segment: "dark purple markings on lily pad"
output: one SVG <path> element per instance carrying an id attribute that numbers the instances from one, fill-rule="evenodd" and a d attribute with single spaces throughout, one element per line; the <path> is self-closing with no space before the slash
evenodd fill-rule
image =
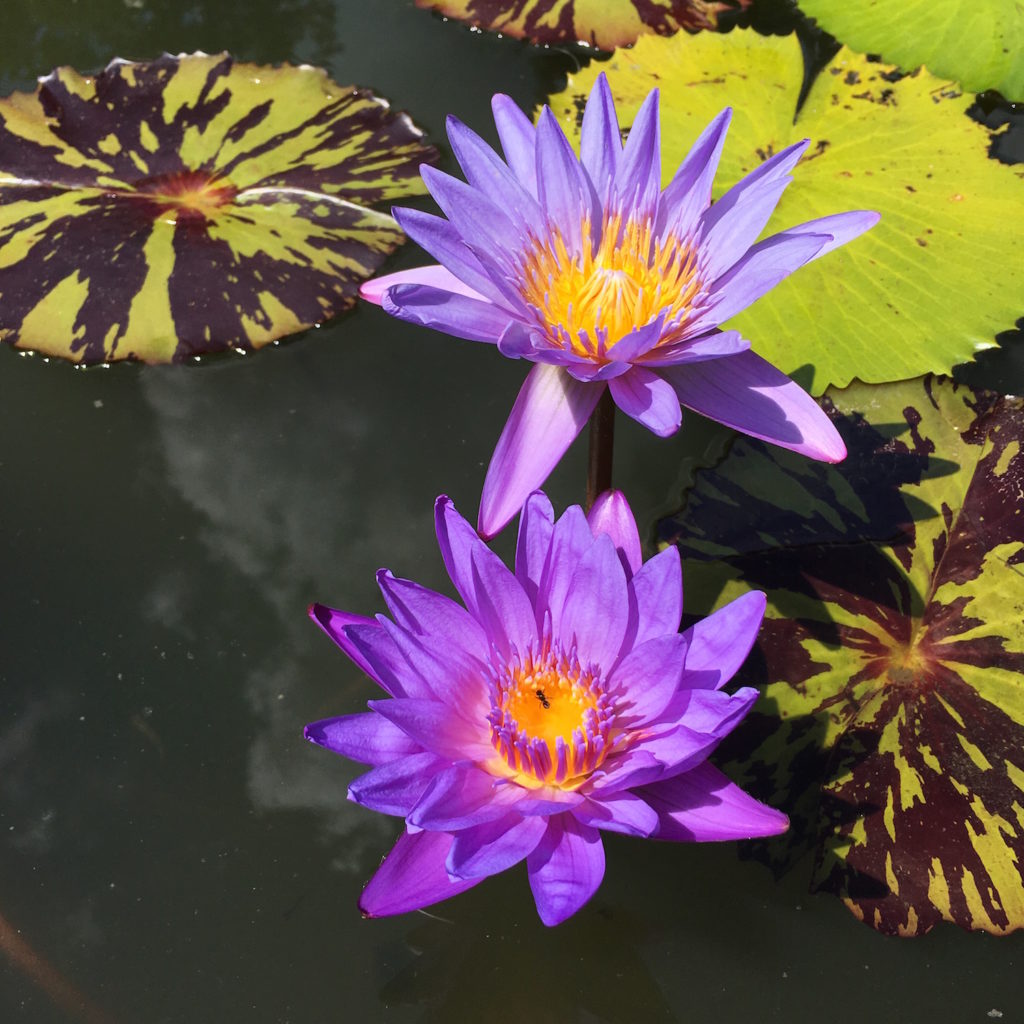
<path id="1" fill-rule="evenodd" d="M 116 60 L 93 79 L 62 67 L 41 81 L 36 94 L 14 94 L 0 103 L 0 338 L 21 347 L 88 363 L 130 358 L 166 363 L 225 348 L 255 348 L 324 320 L 353 304 L 359 286 L 404 237 L 391 217 L 368 206 L 423 191 L 418 167 L 437 156 L 408 119 L 365 91 L 336 86 L 318 69 L 235 64 L 231 57 L 196 54 L 136 64 Z"/>
<path id="2" fill-rule="evenodd" d="M 1024 926 L 1024 572 L 1024 402 L 929 379 L 835 393 L 829 410 L 851 452 L 846 463 L 826 468 L 744 438 L 717 468 L 699 473 L 682 514 L 661 523 L 662 536 L 679 544 L 686 560 L 687 597 L 691 612 L 747 586 L 768 591 L 769 615 L 741 681 L 762 686 L 764 696 L 742 727 L 720 747 L 720 762 L 749 788 L 791 813 L 794 846 L 761 846 L 777 867 L 784 867 L 803 843 L 817 847 L 816 886 L 841 896 L 856 915 L 882 932 L 909 935 L 925 932 L 941 920 L 1001 935 Z"/>

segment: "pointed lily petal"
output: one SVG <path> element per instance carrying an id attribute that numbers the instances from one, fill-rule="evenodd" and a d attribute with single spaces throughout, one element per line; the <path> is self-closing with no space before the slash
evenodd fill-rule
<path id="1" fill-rule="evenodd" d="M 608 680 L 608 686 L 618 693 L 616 719 L 617 727 L 633 729 L 640 728 L 660 716 L 676 694 L 683 676 L 683 668 L 688 639 L 677 633 L 657 637 L 635 647 L 625 655 Z"/>
<path id="2" fill-rule="evenodd" d="M 881 214 L 873 211 L 848 211 L 807 222 L 772 236 L 764 241 L 768 242 L 784 237 L 791 237 L 799 235 L 830 235 L 832 239 L 816 252 L 809 262 L 817 259 L 852 240 L 878 223 Z"/>
<path id="3" fill-rule="evenodd" d="M 446 497 L 441 496 L 435 504 L 435 526 L 442 557 L 450 577 L 470 613 L 483 628 L 490 642 L 507 661 L 515 651 L 525 651 L 537 638 L 537 625 L 534 610 L 521 584 L 496 554 L 489 549 Z"/>
<path id="4" fill-rule="evenodd" d="M 642 568 L 642 555 L 641 544 L 635 520 L 624 494 L 617 490 L 608 490 L 598 496 L 587 517 L 588 524 L 595 537 L 605 534 L 610 536 L 615 546 L 628 579 Z"/>
<path id="5" fill-rule="evenodd" d="M 604 851 L 599 832 L 568 815 L 561 815 L 549 819 L 548 827 L 540 843 L 527 859 L 530 884 L 541 920 L 547 926 L 557 925 L 579 910 L 595 893 L 603 878 L 605 867 Z"/>
<path id="6" fill-rule="evenodd" d="M 380 628 L 374 619 L 330 608 L 321 604 L 314 604 L 307 610 L 310 617 L 341 649 L 363 672 L 388 692 L 395 695 L 392 690 L 393 680 L 389 678 L 387 684 L 380 676 L 378 667 L 372 660 L 367 658 L 357 646 L 353 644 L 346 631 L 347 627 L 357 625 L 377 630 Z"/>
<path id="7" fill-rule="evenodd" d="M 379 813 L 404 817 L 410 813 L 417 804 L 434 776 L 446 766 L 445 760 L 425 751 L 421 751 L 376 767 L 354 780 L 349 786 L 348 797 L 353 802 Z"/>
<path id="8" fill-rule="evenodd" d="M 636 614 L 636 620 L 632 632 L 632 645 L 638 646 L 653 638 L 678 632 L 683 606 L 683 593 L 681 563 L 678 548 L 673 546 L 665 549 L 646 562 L 635 575 L 630 583 Z"/>
<path id="9" fill-rule="evenodd" d="M 660 185 L 661 166 L 660 160 L 659 91 L 655 89 L 648 94 L 637 113 L 629 131 L 615 180 L 613 204 L 623 211 L 629 211 L 630 218 L 640 221 L 653 216 L 657 207 Z"/>
<path id="10" fill-rule="evenodd" d="M 453 715 L 446 705 L 436 700 L 412 698 L 397 698 L 369 702 L 370 708 L 391 721 L 426 749 L 450 760 L 488 760 L 494 753 L 486 734 L 486 723 L 477 730 L 463 719 Z"/>
<path id="11" fill-rule="evenodd" d="M 830 419 L 802 388 L 752 351 L 721 359 L 661 369 L 661 373 L 675 389 L 683 405 L 744 433 L 823 461 L 838 462 L 846 456 L 846 447 Z"/>
<path id="12" fill-rule="evenodd" d="M 644 837 L 649 836 L 658 827 L 659 819 L 657 812 L 639 796 L 631 792 L 625 791 L 589 799 L 573 810 L 573 816 L 585 824 L 603 830 Z"/>
<path id="13" fill-rule="evenodd" d="M 511 98 L 503 94 L 496 94 L 492 99 L 492 110 L 498 134 L 507 163 L 521 184 L 533 195 L 537 196 L 536 167 L 536 131 L 531 121 Z"/>
<path id="14" fill-rule="evenodd" d="M 718 689 L 733 677 L 745 660 L 755 641 L 761 625 L 766 605 L 766 595 L 759 591 L 750 591 L 697 622 L 684 633 L 689 642 L 685 660 L 686 686 L 698 686 Z"/>
<path id="15" fill-rule="evenodd" d="M 419 832 L 414 835 L 404 831 L 394 847 L 363 891 L 359 901 L 359 908 L 366 917 L 374 918 L 400 914 L 426 907 L 464 892 L 478 883 L 482 879 L 451 880 L 445 868 L 445 864 L 453 838 L 446 833 Z"/>
<path id="16" fill-rule="evenodd" d="M 375 278 L 365 282 L 360 288 L 361 298 L 382 306 L 389 290 L 398 286 L 421 285 L 464 296 L 482 302 L 488 301 L 485 296 L 467 285 L 443 265 L 429 265 Z"/>
<path id="17" fill-rule="evenodd" d="M 498 785 L 498 780 L 481 770 L 473 767 L 454 766 L 435 773 L 418 804 L 408 816 L 409 824 L 432 831 L 452 831 L 467 828 L 504 817 L 513 808 L 520 791 L 518 786 Z"/>
<path id="18" fill-rule="evenodd" d="M 622 143 L 612 95 L 605 73 L 600 72 L 585 107 L 581 129 L 580 159 L 586 169 L 602 203 L 607 203 L 612 184 L 617 174 L 622 152 Z"/>
<path id="19" fill-rule="evenodd" d="M 713 332 L 694 339 L 685 339 L 678 342 L 658 347 L 643 355 L 640 361 L 646 367 L 658 367 L 716 359 L 750 350 L 750 342 L 742 337 L 738 330 L 726 330 Z"/>
<path id="20" fill-rule="evenodd" d="M 361 763 L 379 765 L 422 751 L 422 747 L 393 723 L 372 712 L 325 719 L 305 725 L 304 738 L 336 753 Z"/>
<path id="21" fill-rule="evenodd" d="M 677 432 L 681 424 L 681 412 L 679 400 L 672 386 L 654 373 L 639 366 L 634 366 L 629 372 L 610 381 L 609 386 L 614 401 L 621 410 L 658 436 L 667 437 Z"/>
<path id="22" fill-rule="evenodd" d="M 517 814 L 509 814 L 497 820 L 468 828 L 456 833 L 446 863 L 450 875 L 457 878 L 481 878 L 496 874 L 513 866 L 527 857 L 536 847 L 547 827 L 547 820 L 542 817 L 523 817 Z"/>
<path id="23" fill-rule="evenodd" d="M 536 605 L 538 621 L 542 623 L 545 615 L 550 615 L 551 622 L 560 622 L 565 604 L 576 570 L 584 556 L 594 544 L 594 538 L 580 506 L 569 506 L 555 524 L 552 531 L 550 547 L 540 581 Z"/>
<path id="24" fill-rule="evenodd" d="M 586 218 L 593 224 L 596 201 L 591 185 L 568 141 L 549 108 L 545 105 L 537 122 L 537 148 L 536 152 L 538 191 L 541 205 L 549 225 L 549 232 L 561 236 L 571 254 L 580 254 L 582 245 L 581 226 Z"/>
<path id="25" fill-rule="evenodd" d="M 509 313 L 487 300 L 471 298 L 457 293 L 417 284 L 391 285 L 384 291 L 381 304 L 385 312 L 401 320 L 430 328 L 462 339 L 492 344 L 496 344 L 510 324 L 511 318 Z"/>
<path id="26" fill-rule="evenodd" d="M 524 505 L 519 524 L 515 561 L 516 576 L 534 607 L 538 610 L 538 590 L 550 548 L 554 519 L 552 504 L 542 491 L 534 491 Z"/>
<path id="27" fill-rule="evenodd" d="M 785 832 L 789 823 L 785 815 L 750 796 L 709 763 L 705 762 L 685 773 L 641 789 L 639 794 L 658 813 L 659 823 L 653 838 L 672 841 L 720 841 L 773 836 Z"/>
<path id="28" fill-rule="evenodd" d="M 583 428 L 606 385 L 576 382 L 559 367 L 537 364 L 530 371 L 516 401 L 492 457 L 483 488 L 478 524 L 479 533 L 487 539 L 496 535 L 519 510 L 528 495 L 542 484 L 571 443 Z"/>

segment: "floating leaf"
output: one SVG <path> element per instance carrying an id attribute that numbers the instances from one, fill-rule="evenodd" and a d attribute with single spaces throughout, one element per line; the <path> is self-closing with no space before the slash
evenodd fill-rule
<path id="1" fill-rule="evenodd" d="M 645 34 L 671 35 L 682 29 L 696 30 L 716 27 L 719 14 L 724 10 L 747 6 L 752 0 L 416 0 L 416 5 L 468 23 L 475 27 L 499 32 L 539 44 L 553 45 L 579 42 L 606 50 L 630 45 Z"/>
<path id="2" fill-rule="evenodd" d="M 1016 0 L 903 0 L 899 3 L 880 3 L 876 0 L 799 0 L 799 6 L 826 30 L 857 50 L 877 54 L 907 70 L 925 65 L 935 74 L 952 79 L 974 92 L 995 88 L 1011 100 L 1024 99 L 1024 53 L 1020 47 L 1024 34 L 1024 7 Z"/>
<path id="3" fill-rule="evenodd" d="M 750 31 L 667 39 L 642 38 L 635 47 L 573 77 L 567 90 L 552 99 L 552 109 L 572 128 L 598 70 L 606 70 L 622 116 L 628 121 L 652 85 L 661 88 L 663 172 L 666 182 L 704 125 L 726 104 L 736 109 L 718 176 L 716 196 L 771 154 L 809 135 L 811 144 L 767 229 L 770 233 L 816 217 L 849 209 L 874 209 L 882 212 L 882 222 L 863 237 L 799 271 L 730 323 L 751 339 L 758 352 L 788 372 L 813 366 L 812 389 L 819 394 L 829 383 L 844 386 L 855 377 L 875 383 L 949 369 L 995 343 L 993 335 L 1012 326 L 1019 314 L 1024 278 L 1024 233 L 1009 230 L 1024 198 L 1020 171 L 986 158 L 992 132 L 963 115 L 971 99 L 923 71 L 894 82 L 885 77 L 891 69 L 843 49 L 817 78 L 793 123 L 804 70 L 796 37 L 762 37 Z"/>
<path id="4" fill-rule="evenodd" d="M 393 219 L 366 206 L 422 190 L 417 166 L 433 155 L 407 117 L 390 113 L 385 102 L 360 89 L 336 86 L 321 69 L 235 64 L 230 56 L 195 54 L 137 63 L 116 60 L 94 78 L 63 67 L 41 80 L 36 92 L 0 99 L 0 338 L 17 346 L 90 364 L 126 358 L 165 363 L 228 347 L 254 348 L 323 320 L 353 304 L 359 285 L 403 239 Z"/>
<path id="5" fill-rule="evenodd" d="M 930 378 L 880 387 L 855 386 L 824 401 L 851 450 L 847 460 L 833 468 L 742 438 L 718 467 L 698 473 L 682 516 L 661 524 L 667 539 L 678 541 L 686 560 L 687 600 L 694 612 L 752 587 L 768 591 L 768 614 L 748 671 L 765 689 L 747 728 L 723 754 L 739 777 L 791 813 L 796 834 L 820 843 L 816 885 L 839 894 L 858 917 L 886 933 L 918 934 L 945 918 L 967 928 L 1002 934 L 1024 927 L 1024 484 L 1024 402 Z"/>

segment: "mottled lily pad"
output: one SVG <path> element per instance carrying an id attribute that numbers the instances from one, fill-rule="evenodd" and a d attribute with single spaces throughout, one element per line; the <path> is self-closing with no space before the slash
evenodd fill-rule
<path id="1" fill-rule="evenodd" d="M 847 460 L 833 468 L 742 438 L 718 467 L 698 472 L 682 514 L 661 524 L 666 539 L 678 541 L 686 562 L 687 602 L 695 612 L 754 587 L 768 592 L 768 615 L 744 681 L 761 684 L 764 695 L 743 728 L 721 752 L 728 770 L 792 815 L 794 840 L 817 845 L 816 886 L 839 895 L 859 918 L 885 933 L 914 935 L 942 920 L 1000 935 L 1024 927 L 1024 426 L 1024 401 L 927 379 L 877 387 L 856 386 L 824 399 L 851 452 Z"/>
<path id="2" fill-rule="evenodd" d="M 883 3 L 878 0 L 799 0 L 800 9 L 817 20 L 820 26 L 857 50 L 876 54 L 908 70 L 925 64 L 934 74 L 953 79 L 972 91 L 996 89 L 1012 100 L 1024 100 L 1024 6 L 1016 0 L 902 0 L 898 3 Z"/>
<path id="3" fill-rule="evenodd" d="M 579 42 L 604 50 L 630 45 L 645 34 L 670 35 L 682 30 L 715 29 L 721 11 L 747 6 L 752 0 L 416 0 L 417 6 L 430 9 L 480 28 L 526 39 L 536 44 L 555 45 Z"/>
<path id="4" fill-rule="evenodd" d="M 963 115 L 973 98 L 924 71 L 893 81 L 891 68 L 842 48 L 817 78 L 798 114 L 796 105 L 804 77 L 800 45 L 795 37 L 764 37 L 748 30 L 670 39 L 648 38 L 571 78 L 568 89 L 550 102 L 569 130 L 578 124 L 582 103 L 600 69 L 606 71 L 621 115 L 627 124 L 652 86 L 661 87 L 663 172 L 666 182 L 704 125 L 727 104 L 735 109 L 717 180 L 716 196 L 775 152 L 808 136 L 812 141 L 765 232 L 770 233 L 816 217 L 850 209 L 880 210 L 882 222 L 862 237 L 797 272 L 729 323 L 750 338 L 756 351 L 789 373 L 803 369 L 802 380 L 818 395 L 830 384 L 845 386 L 854 378 L 877 383 L 946 371 L 994 344 L 995 335 L 1014 326 L 1024 288 L 1024 233 L 1016 229 L 1024 196 L 1022 171 L 987 158 L 994 133 Z"/>
<path id="5" fill-rule="evenodd" d="M 198 354 L 230 348 L 251 349 L 322 321 L 354 304 L 357 288 L 404 238 L 391 217 L 368 206 L 423 191 L 418 166 L 435 155 L 406 116 L 391 114 L 385 102 L 360 89 L 336 86 L 319 68 L 237 65 L 229 55 L 194 54 L 137 63 L 116 60 L 93 78 L 62 67 L 40 80 L 37 91 L 0 100 L 0 339 L 16 346 L 88 364 L 130 358 L 154 363 L 183 361 Z"/>

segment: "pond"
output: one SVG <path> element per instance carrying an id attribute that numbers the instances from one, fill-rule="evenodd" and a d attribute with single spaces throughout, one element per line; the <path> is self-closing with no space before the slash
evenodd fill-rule
<path id="1" fill-rule="evenodd" d="M 450 593 L 433 534 L 432 502 L 444 491 L 472 518 L 486 466 L 524 374 L 489 348 L 411 328 L 362 303 L 352 312 L 285 344 L 246 356 L 224 355 L 197 367 L 121 365 L 85 370 L 0 349 L 0 484 L 6 524 L 0 604 L 5 639 L 0 676 L 0 1020 L 33 1022 L 130 1022 L 487 1021 L 590 1022 L 813 1020 L 957 1021 L 1020 1020 L 1024 937 L 975 935 L 944 924 L 917 941 L 888 938 L 857 922 L 833 896 L 808 894 L 809 860 L 779 877 L 729 844 L 672 844 L 609 835 L 605 883 L 581 912 L 554 930 L 539 923 L 522 866 L 426 912 L 373 921 L 361 919 L 356 899 L 398 833 L 397 822 L 345 801 L 359 768 L 302 740 L 306 722 L 362 709 L 375 689 L 306 618 L 312 601 L 369 614 L 384 610 L 373 576 L 379 567 Z M 494 142 L 489 97 L 506 91 L 527 111 L 560 89 L 586 52 L 537 48 L 446 22 L 402 0 L 76 0 L 19 0 L 7 8 L 0 91 L 27 90 L 53 66 L 99 69 L 113 56 L 142 59 L 178 52 L 230 50 L 239 60 L 320 64 L 336 82 L 368 85 L 413 116 L 455 171 L 443 131 L 450 111 Z M 660 517 L 679 508 L 685 461 L 704 430 L 693 415 L 680 435 L 664 441 L 619 417 L 614 482 L 627 493 L 646 540 Z M 1019 393 L 1024 385 L 1020 338 L 1008 333 L 1003 347 L 960 374 L 967 382 Z M 581 500 L 587 450 L 578 440 L 545 486 L 557 510 Z M 418 265 L 423 255 L 408 244 L 389 262 L 389 270 Z M 494 545 L 508 559 L 515 540 L 507 530 Z"/>

